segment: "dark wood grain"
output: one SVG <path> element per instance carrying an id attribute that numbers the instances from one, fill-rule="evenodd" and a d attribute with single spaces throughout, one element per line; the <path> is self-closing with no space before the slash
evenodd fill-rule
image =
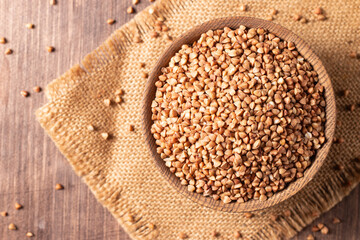
<path id="1" fill-rule="evenodd" d="M 321 61 L 312 50 L 308 44 L 298 36 L 289 30 L 279 25 L 272 22 L 256 18 L 255 17 L 230 17 L 212 20 L 195 27 L 191 29 L 176 39 L 164 52 L 155 65 L 146 84 L 142 110 L 143 116 L 143 128 L 145 140 L 157 167 L 164 176 L 176 190 L 195 202 L 216 210 L 230 212 L 240 212 L 255 211 L 273 206 L 291 197 L 299 191 L 311 180 L 321 167 L 325 160 L 330 148 L 334 134 L 336 118 L 335 99 L 331 81 Z M 308 60 L 318 74 L 320 84 L 325 88 L 325 98 L 326 104 L 325 111 L 326 115 L 325 132 L 326 142 L 317 152 L 314 160 L 312 164 L 305 172 L 303 177 L 290 184 L 283 190 L 275 194 L 266 201 L 252 200 L 242 203 L 234 202 L 226 204 L 219 200 L 204 196 L 195 192 L 189 192 L 186 186 L 182 185 L 180 181 L 170 170 L 157 152 L 156 141 L 152 135 L 150 130 L 153 123 L 152 118 L 151 104 L 155 96 L 156 89 L 155 84 L 161 74 L 161 69 L 167 66 L 172 56 L 181 49 L 182 45 L 187 44 L 191 45 L 192 43 L 200 38 L 201 34 L 210 30 L 222 29 L 225 27 L 236 28 L 241 25 L 251 28 L 263 28 L 268 30 L 286 41 L 295 43 L 297 50 L 304 58 Z"/>
<path id="2" fill-rule="evenodd" d="M 88 188 L 72 170 L 70 166 L 35 119 L 34 111 L 47 102 L 44 93 L 32 93 L 32 87 L 36 85 L 43 87 L 53 79 L 81 60 L 89 52 L 102 43 L 113 31 L 131 18 L 126 12 L 131 0 L 58 0 L 58 5 L 50 6 L 48 0 L 36 1 L 0 0 L 0 35 L 8 39 L 8 44 L 0 46 L 0 211 L 8 211 L 9 217 L 0 217 L 0 239 L 24 239 L 27 231 L 33 232 L 36 239 L 117 239 L 126 240 L 130 239 L 111 215 L 96 200 Z M 360 191 L 359 186 L 352 194 L 332 210 L 321 217 L 321 222 L 330 222 L 333 216 L 337 216 L 344 222 L 334 227 L 329 223 L 330 234 L 324 237 L 317 233 L 317 239 L 356 239 L 360 234 L 360 222 L 359 209 Z M 25 100 L 19 93 L 24 89 L 30 91 L 32 95 Z M 55 183 L 62 183 L 66 188 L 61 191 L 54 191 Z M 18 231 L 9 231 L 7 227 L 9 223 L 15 223 L 18 227 Z M 13 48 L 14 54 L 6 57 L 3 53 L 6 48 Z M 139 11 L 150 3 L 144 0 L 135 8 Z M 108 18 L 115 18 L 118 22 L 111 26 L 105 24 Z M 14 209 L 14 202 L 22 203 L 25 207 L 18 211 Z M 44 48 L 52 44 L 57 50 L 50 54 Z M 308 229 L 301 233 L 297 239 L 303 239 L 310 233 Z M 35 23 L 35 29 L 29 30 L 24 25 L 30 22 Z"/>

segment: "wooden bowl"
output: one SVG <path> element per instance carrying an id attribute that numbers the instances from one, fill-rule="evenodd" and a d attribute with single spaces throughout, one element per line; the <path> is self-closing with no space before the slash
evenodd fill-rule
<path id="1" fill-rule="evenodd" d="M 279 25 L 272 22 L 254 18 L 246 17 L 228 17 L 209 21 L 193 28 L 176 39 L 165 51 L 161 56 L 155 65 L 150 75 L 145 89 L 145 93 L 143 101 L 143 127 L 145 139 L 147 145 L 158 169 L 170 184 L 178 191 L 195 202 L 213 209 L 229 212 L 245 212 L 258 210 L 273 206 L 289 198 L 295 194 L 311 181 L 324 162 L 329 151 L 334 134 L 336 117 L 335 104 L 335 99 L 331 82 L 329 77 L 322 63 L 309 46 L 299 37 L 287 29 Z M 304 173 L 304 177 L 297 180 L 291 183 L 283 190 L 275 194 L 266 201 L 252 200 L 242 203 L 237 202 L 226 204 L 219 200 L 215 200 L 211 197 L 206 197 L 201 194 L 188 191 L 186 186 L 181 185 L 179 179 L 165 166 L 165 162 L 160 157 L 156 150 L 155 140 L 150 131 L 151 126 L 153 122 L 151 119 L 151 104 L 155 96 L 156 88 L 154 84 L 161 73 L 161 68 L 167 66 L 172 56 L 180 49 L 183 44 L 191 44 L 200 38 L 201 34 L 211 29 L 214 30 L 228 27 L 235 29 L 241 25 L 254 28 L 261 27 L 268 30 L 284 40 L 294 42 L 298 50 L 312 65 L 318 74 L 320 83 L 324 86 L 325 90 L 326 110 L 326 116 L 325 131 L 326 141 L 322 147 L 316 152 L 315 159 L 312 164 Z"/>

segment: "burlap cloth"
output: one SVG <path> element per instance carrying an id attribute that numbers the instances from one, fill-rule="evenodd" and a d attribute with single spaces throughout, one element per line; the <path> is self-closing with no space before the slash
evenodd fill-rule
<path id="1" fill-rule="evenodd" d="M 119 29 L 97 49 L 84 58 L 81 64 L 73 67 L 63 75 L 48 85 L 46 91 L 49 103 L 37 111 L 38 120 L 73 167 L 76 173 L 82 177 L 101 204 L 110 211 L 133 239 L 177 239 L 178 232 L 184 232 L 192 239 L 210 239 L 213 229 L 221 233 L 219 239 L 232 239 L 234 230 L 239 230 L 245 239 L 277 239 L 281 237 L 291 237 L 312 221 L 320 214 L 330 209 L 352 190 L 360 180 L 360 163 L 355 159 L 359 153 L 360 143 L 358 136 L 360 129 L 358 122 L 360 110 L 351 113 L 345 108 L 350 104 L 360 102 L 360 61 L 348 57 L 349 52 L 359 50 L 360 1 L 347 1 L 329 0 L 317 1 L 253 0 L 247 1 L 248 11 L 241 13 L 239 0 L 158 0 L 153 6 L 155 13 L 151 15 L 147 9 L 136 15 L 134 19 Z M 159 16 L 165 17 L 167 26 L 171 29 L 169 33 L 174 38 L 196 25 L 215 18 L 241 15 L 265 18 L 270 15 L 272 6 L 279 11 L 274 21 L 295 32 L 309 43 L 322 60 L 332 80 L 335 92 L 346 88 L 351 90 L 350 97 L 337 97 L 338 120 L 342 123 L 337 126 L 336 137 L 344 137 L 345 143 L 333 145 L 326 162 L 314 179 L 302 190 L 290 199 L 274 207 L 256 212 L 253 218 L 248 219 L 239 213 L 230 213 L 215 211 L 197 204 L 178 193 L 160 174 L 146 149 L 141 129 L 141 105 L 145 82 L 140 73 L 139 62 L 146 62 L 146 71 L 150 72 L 152 67 L 166 46 L 164 35 L 156 39 L 149 37 L 153 22 Z M 103 102 L 103 98 L 113 98 L 115 89 L 125 89 L 124 103 L 119 106 L 106 107 Z M 320 6 L 326 10 L 327 21 L 316 21 L 312 9 Z M 300 13 L 311 21 L 305 25 L 291 19 L 294 13 Z M 139 45 L 131 41 L 135 30 L 139 32 L 144 42 Z M 109 141 L 101 138 L 101 132 L 109 132 L 112 137 Z M 96 126 L 96 131 L 90 133 L 87 129 L 88 123 Z M 271 214 L 279 214 L 279 219 L 275 222 L 271 220 Z M 128 132 L 129 124 L 135 124 L 135 132 Z M 285 209 L 291 210 L 291 217 L 283 213 Z M 134 216 L 135 222 L 129 221 L 128 214 Z M 336 165 L 345 166 L 339 169 Z"/>

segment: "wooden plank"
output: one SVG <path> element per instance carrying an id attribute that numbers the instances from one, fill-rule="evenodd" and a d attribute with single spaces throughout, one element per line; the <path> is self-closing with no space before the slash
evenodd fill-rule
<path id="1" fill-rule="evenodd" d="M 6 37 L 9 42 L 0 46 L 0 211 L 8 211 L 9 217 L 0 217 L 0 239 L 23 239 L 27 231 L 33 232 L 37 239 L 117 239 L 126 240 L 130 239 L 110 213 L 99 204 L 87 187 L 74 173 L 64 157 L 60 153 L 35 120 L 34 111 L 47 102 L 43 93 L 33 93 L 32 88 L 36 85 L 43 87 L 53 79 L 77 63 L 88 53 L 98 46 L 116 29 L 133 17 L 125 12 L 131 0 L 108 0 L 104 1 L 92 0 L 58 0 L 57 6 L 50 6 L 49 1 L 23 1 L 1 0 L 0 5 L 0 36 Z M 329 223 L 335 215 L 344 221 L 335 227 L 328 223 L 331 235 L 324 237 L 317 233 L 317 239 L 356 239 L 360 234 L 360 225 L 359 206 L 360 192 L 359 187 L 352 194 L 317 222 Z M 139 11 L 150 4 L 147 0 L 143 0 L 135 8 Z M 20 94 L 20 90 L 28 90 L 32 95 L 25 100 Z M 56 183 L 62 183 L 65 187 L 64 191 L 55 191 L 54 187 Z M 12 222 L 18 226 L 18 231 L 10 231 L 6 228 Z M 304 239 L 310 231 L 309 227 L 299 235 L 298 239 Z M 24 209 L 14 210 L 15 201 L 24 204 Z M 116 24 L 110 26 L 105 22 L 109 17 L 117 20 Z M 5 56 L 3 53 L 6 48 L 13 48 L 14 54 Z M 54 53 L 48 53 L 45 48 L 51 44 L 56 49 Z M 26 29 L 25 23 L 35 23 L 35 29 Z"/>

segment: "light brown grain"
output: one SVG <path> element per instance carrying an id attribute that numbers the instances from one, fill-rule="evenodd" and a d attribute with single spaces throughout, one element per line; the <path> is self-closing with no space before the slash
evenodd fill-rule
<path id="1" fill-rule="evenodd" d="M 90 124 L 90 125 L 87 126 L 87 130 L 91 132 L 95 130 L 95 127 L 94 126 Z"/>
<path id="2" fill-rule="evenodd" d="M 325 226 L 320 230 L 321 234 L 326 235 L 329 233 L 329 229 Z"/>
<path id="3" fill-rule="evenodd" d="M 332 219 L 332 223 L 334 224 L 338 224 L 342 222 L 341 221 L 339 218 L 335 217 Z"/>
<path id="4" fill-rule="evenodd" d="M 301 21 L 299 20 L 303 17 L 299 14 L 295 14 L 294 13 L 293 18 L 295 21 Z"/>
<path id="5" fill-rule="evenodd" d="M 41 90 L 42 90 L 40 86 L 35 86 L 33 89 L 33 91 L 37 93 L 41 92 Z"/>
<path id="6" fill-rule="evenodd" d="M 240 5 L 239 9 L 241 9 L 239 10 L 243 12 L 247 11 L 247 5 L 243 4 L 241 5 Z"/>
<path id="7" fill-rule="evenodd" d="M 319 15 L 323 13 L 323 12 L 322 8 L 318 7 L 314 9 L 313 12 L 314 14 Z"/>
<path id="8" fill-rule="evenodd" d="M 9 48 L 5 50 L 5 55 L 9 55 L 13 54 L 13 50 Z"/>
<path id="9" fill-rule="evenodd" d="M 8 229 L 11 230 L 17 230 L 17 226 L 15 224 L 11 223 L 8 225 Z"/>
<path id="10" fill-rule="evenodd" d="M 311 234 L 309 234 L 306 238 L 306 240 L 315 240 L 314 236 Z"/>
<path id="11" fill-rule="evenodd" d="M 111 18 L 107 20 L 107 24 L 112 25 L 116 22 L 116 20 Z"/>
<path id="12" fill-rule="evenodd" d="M 23 206 L 19 203 L 15 203 L 14 206 L 16 210 L 19 210 L 23 208 Z"/>
<path id="13" fill-rule="evenodd" d="M 7 39 L 5 37 L 1 37 L 0 40 L 0 44 L 6 44 L 7 43 Z"/>
<path id="14" fill-rule="evenodd" d="M 234 234 L 233 235 L 235 239 L 240 239 L 242 236 L 240 232 L 238 231 L 234 231 Z"/>
<path id="15" fill-rule="evenodd" d="M 55 51 L 55 48 L 52 46 L 47 46 L 46 48 L 47 52 L 49 52 L 50 53 Z"/>
<path id="16" fill-rule="evenodd" d="M 35 25 L 31 23 L 28 23 L 24 26 L 26 26 L 26 28 L 30 29 L 34 29 L 35 27 Z"/>
<path id="17" fill-rule="evenodd" d="M 182 239 L 187 239 L 188 237 L 186 233 L 182 232 L 181 231 L 178 235 L 179 238 Z"/>
<path id="18" fill-rule="evenodd" d="M 101 137 L 105 140 L 107 140 L 109 138 L 109 134 L 105 132 L 103 132 L 102 134 L 101 132 Z"/>
<path id="19" fill-rule="evenodd" d="M 127 8 L 127 13 L 130 14 L 134 13 L 134 8 L 131 6 Z"/>
<path id="20" fill-rule="evenodd" d="M 111 100 L 109 99 L 104 99 L 104 101 L 103 101 L 106 106 L 110 106 L 111 104 Z"/>
<path id="21" fill-rule="evenodd" d="M 24 97 L 26 98 L 27 97 L 30 95 L 28 91 L 23 90 L 19 92 L 21 93 L 20 94 Z"/>
<path id="22" fill-rule="evenodd" d="M 159 36 L 158 32 L 154 31 L 151 31 L 150 33 L 150 37 L 153 38 L 157 38 Z"/>

